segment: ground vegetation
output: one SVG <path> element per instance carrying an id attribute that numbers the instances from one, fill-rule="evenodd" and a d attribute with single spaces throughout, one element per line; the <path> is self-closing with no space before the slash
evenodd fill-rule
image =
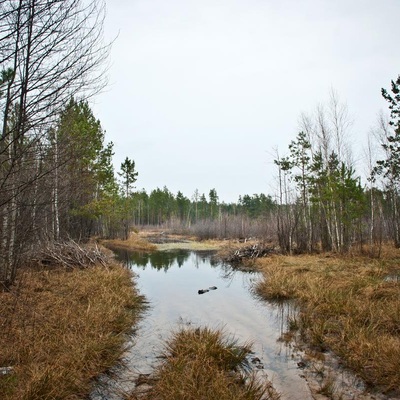
<path id="1" fill-rule="evenodd" d="M 1 328 L 0 333 L 0 397 L 5 400 L 23 399 L 30 400 L 78 398 L 85 398 L 91 391 L 96 379 L 101 373 L 105 373 L 119 363 L 128 343 L 127 339 L 135 325 L 144 306 L 143 299 L 138 293 L 133 285 L 130 272 L 107 257 L 96 247 L 81 247 L 75 243 L 64 245 L 62 252 L 60 246 L 44 252 L 33 261 L 34 265 L 26 264 L 25 268 L 18 270 L 17 277 L 9 291 L 0 293 Z"/>
<path id="2" fill-rule="evenodd" d="M 299 314 L 290 316 L 288 323 L 290 333 L 289 340 L 297 336 L 303 343 L 307 343 L 310 355 L 316 350 L 322 359 L 328 350 L 333 351 L 339 357 L 343 365 L 349 368 L 366 383 L 368 388 L 398 397 L 399 380 L 400 340 L 400 285 L 399 252 L 387 247 L 381 260 L 358 256 L 318 255 L 285 256 L 279 255 L 256 260 L 256 264 L 263 273 L 265 278 L 257 285 L 256 291 L 261 297 L 270 301 L 283 301 L 295 299 L 299 307 Z"/>

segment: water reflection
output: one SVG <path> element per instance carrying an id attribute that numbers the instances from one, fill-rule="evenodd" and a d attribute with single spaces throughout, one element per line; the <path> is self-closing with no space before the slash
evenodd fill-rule
<path id="1" fill-rule="evenodd" d="M 400 282 L 400 274 L 390 274 L 386 276 L 384 278 L 385 283 L 386 282 Z"/>
<path id="2" fill-rule="evenodd" d="M 180 269 L 191 256 L 192 252 L 186 250 L 178 249 L 166 251 L 158 251 L 150 253 L 146 252 L 134 252 L 122 249 L 117 249 L 112 249 L 115 254 L 117 259 L 122 262 L 131 269 L 138 267 L 142 269 L 150 268 L 158 270 L 163 270 L 166 272 L 175 265 Z M 195 266 L 198 268 L 200 264 L 208 263 L 212 267 L 216 267 L 220 265 L 219 261 L 215 260 L 213 256 L 215 252 L 207 251 L 197 251 L 195 259 Z"/>

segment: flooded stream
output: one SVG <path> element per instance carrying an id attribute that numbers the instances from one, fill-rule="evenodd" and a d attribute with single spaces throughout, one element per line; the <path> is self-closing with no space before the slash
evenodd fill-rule
<path id="1" fill-rule="evenodd" d="M 126 355 L 127 367 L 119 372 L 119 376 L 111 385 L 107 377 L 108 390 L 100 389 L 92 396 L 92 400 L 107 399 L 118 399 L 117 390 L 124 392 L 134 388 L 133 381 L 139 374 L 150 374 L 159 361 L 157 357 L 160 353 L 165 339 L 169 337 L 170 333 L 181 325 L 206 326 L 213 328 L 222 328 L 227 335 L 232 335 L 241 343 L 252 341 L 254 354 L 252 358 L 261 360 L 253 365 L 258 374 L 265 374 L 281 394 L 283 400 L 306 400 L 312 398 L 305 380 L 300 377 L 301 372 L 292 358 L 289 350 L 278 339 L 284 330 L 287 313 L 292 311 L 289 305 L 274 306 L 258 299 L 252 293 L 252 284 L 259 279 L 258 273 L 235 271 L 230 267 L 214 261 L 210 252 L 196 252 L 184 250 L 174 250 L 149 254 L 130 253 L 126 251 L 117 252 L 117 256 L 137 275 L 138 288 L 150 303 L 150 307 L 141 322 L 134 338 L 133 346 Z M 214 287 L 218 288 L 201 294 L 197 291 Z"/>

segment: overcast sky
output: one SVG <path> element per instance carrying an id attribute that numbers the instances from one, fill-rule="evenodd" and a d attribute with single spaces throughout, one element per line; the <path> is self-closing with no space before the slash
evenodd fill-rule
<path id="1" fill-rule="evenodd" d="M 128 0 L 107 0 L 106 39 L 117 37 L 111 52 L 108 89 L 97 97 L 93 109 L 106 132 L 106 141 L 114 141 L 116 170 L 126 156 L 134 160 L 139 173 L 137 189 L 144 188 L 148 191 L 166 185 L 175 195 L 179 189 L 189 198 L 196 189 L 208 195 L 210 188 L 216 188 L 221 202 L 237 201 L 240 194 L 274 193 L 276 172 L 273 163 L 274 148 L 283 155 L 299 130 L 299 117 L 302 112 L 312 113 L 318 104 L 326 102 L 332 87 L 347 105 L 354 121 L 351 133 L 357 160 L 379 110 L 388 110 L 380 94 L 381 87 L 390 88 L 390 81 L 400 75 L 400 54 L 398 50 L 400 33 L 400 0 Z"/>

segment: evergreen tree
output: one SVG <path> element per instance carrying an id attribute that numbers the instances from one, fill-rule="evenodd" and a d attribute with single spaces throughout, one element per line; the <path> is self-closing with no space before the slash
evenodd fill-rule
<path id="1" fill-rule="evenodd" d="M 137 179 L 138 173 L 135 169 L 135 162 L 126 157 L 123 163 L 121 163 L 121 172 L 118 172 L 118 175 L 122 177 L 122 184 L 124 193 L 124 197 L 122 211 L 123 239 L 124 237 L 125 241 L 129 237 L 130 229 L 134 219 L 135 208 L 134 199 L 131 195 L 131 191 L 134 187 L 133 185 Z"/>
<path id="2" fill-rule="evenodd" d="M 400 247 L 400 196 L 400 74 L 396 81 L 391 81 L 391 93 L 382 88 L 382 95 L 389 104 L 390 114 L 391 119 L 389 124 L 394 130 L 388 133 L 386 138 L 386 142 L 381 144 L 386 153 L 386 159 L 378 161 L 374 172 L 384 177 L 387 189 L 392 205 L 392 219 L 391 223 L 392 229 L 392 235 L 396 247 Z"/>
<path id="3" fill-rule="evenodd" d="M 178 217 L 181 223 L 189 220 L 190 206 L 190 200 L 186 197 L 185 197 L 181 191 L 178 191 L 176 198 L 176 203 L 177 207 Z"/>
<path id="4" fill-rule="evenodd" d="M 300 132 L 297 137 L 289 146 L 289 156 L 274 161 L 279 168 L 280 176 L 280 206 L 277 213 L 278 223 L 278 237 L 281 247 L 289 253 L 295 248 L 298 252 L 311 251 L 320 243 L 323 250 L 328 251 L 332 250 L 342 252 L 347 251 L 356 234 L 356 229 L 360 227 L 364 209 L 364 197 L 359 178 L 355 176 L 355 170 L 340 159 L 337 153 L 333 151 L 327 154 L 327 148 L 323 148 L 319 151 L 312 153 L 312 147 L 304 132 Z M 294 196 L 286 195 L 294 192 Z"/>
<path id="5" fill-rule="evenodd" d="M 219 197 L 218 198 L 217 192 L 215 188 L 214 188 L 209 191 L 210 213 L 211 220 L 212 219 L 215 217 L 217 209 Z"/>
<path id="6" fill-rule="evenodd" d="M 72 97 L 61 113 L 56 129 L 51 131 L 49 139 L 52 144 L 51 154 L 54 166 L 53 176 L 54 182 L 53 196 L 54 200 L 54 210 L 53 217 L 55 230 L 54 235 L 56 239 L 67 236 L 78 237 L 87 237 L 93 233 L 96 216 L 88 205 L 100 197 L 100 192 L 105 189 L 106 182 L 108 178 L 108 185 L 114 179 L 111 165 L 112 145 L 104 148 L 104 132 L 99 121 L 95 117 L 87 101 L 76 101 Z"/>
<path id="7" fill-rule="evenodd" d="M 130 194 L 131 189 L 133 188 L 133 184 L 137 181 L 138 172 L 135 169 L 135 164 L 134 160 L 131 160 L 127 157 L 121 165 L 121 172 L 117 173 L 122 177 L 122 182 L 124 189 L 125 193 L 125 197 L 128 198 Z"/>

